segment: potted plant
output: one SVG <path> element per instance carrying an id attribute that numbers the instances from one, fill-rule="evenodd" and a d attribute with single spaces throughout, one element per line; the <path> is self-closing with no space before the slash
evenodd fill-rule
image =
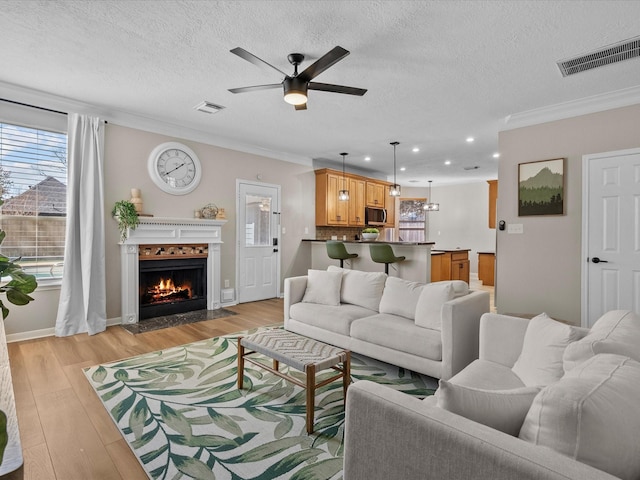
<path id="1" fill-rule="evenodd" d="M 139 223 L 139 218 L 134 204 L 127 200 L 122 200 L 116 202 L 112 210 L 112 215 L 118 223 L 121 239 L 124 242 L 127 238 L 129 229 L 134 230 Z"/>
<path id="2" fill-rule="evenodd" d="M 0 392 L 0 475 L 16 470 L 23 463 L 15 406 L 15 400 L 12 387 Z M 24 272 L 21 266 L 0 253 L 0 293 L 4 294 L 8 302 L 18 306 L 27 304 L 34 300 L 30 295 L 37 287 L 37 282 L 35 276 Z M 4 321 L 0 325 L 0 358 L 2 362 L 0 366 L 0 385 L 12 385 L 10 368 L 8 364 L 8 356 L 4 330 Z M 0 297 L 0 309 L 2 313 L 2 321 L 8 316 L 9 310 Z M 4 240 L 6 236 L 6 231 L 0 230 L 0 245 Z M 12 452 L 8 454 L 5 458 L 5 452 Z M 0 199 L 0 205 L 4 203 Z M 4 281 L 9 277 L 10 281 Z"/>
<path id="3" fill-rule="evenodd" d="M 372 241 L 377 239 L 379 234 L 379 230 L 376 228 L 370 227 L 362 230 L 362 237 L 364 240 L 368 240 Z"/>

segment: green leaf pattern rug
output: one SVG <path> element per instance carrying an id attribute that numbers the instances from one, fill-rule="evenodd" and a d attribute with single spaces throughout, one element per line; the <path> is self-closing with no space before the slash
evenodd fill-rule
<path id="1" fill-rule="evenodd" d="M 214 338 L 85 369 L 86 376 L 146 472 L 151 479 L 254 480 L 280 479 L 303 480 L 342 479 L 344 412 L 342 382 L 336 381 L 317 390 L 314 434 L 308 436 L 305 429 L 305 390 L 252 365 L 245 364 L 245 389 L 237 390 L 237 344 L 235 336 Z M 358 355 L 352 355 L 352 381 L 371 380 L 420 397 L 432 394 L 437 385 L 434 379 Z M 288 373 L 304 381 L 304 373 L 289 369 Z M 319 373 L 322 378 L 334 375 L 333 369 Z M 282 371 L 289 368 L 281 364 Z"/>

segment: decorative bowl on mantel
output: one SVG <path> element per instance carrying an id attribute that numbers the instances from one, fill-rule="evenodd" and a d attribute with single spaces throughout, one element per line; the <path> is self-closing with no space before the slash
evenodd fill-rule
<path id="1" fill-rule="evenodd" d="M 380 233 L 364 233 L 364 232 L 360 235 L 362 235 L 362 239 L 368 241 L 373 241 L 377 239 L 379 234 Z"/>

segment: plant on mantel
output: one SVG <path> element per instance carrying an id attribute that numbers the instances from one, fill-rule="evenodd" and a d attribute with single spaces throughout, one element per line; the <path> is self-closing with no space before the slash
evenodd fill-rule
<path id="1" fill-rule="evenodd" d="M 118 223 L 121 239 L 124 242 L 127 238 L 129 229 L 134 230 L 139 223 L 139 218 L 134 204 L 127 200 L 121 200 L 116 202 L 112 210 L 112 215 Z"/>
<path id="2" fill-rule="evenodd" d="M 6 295 L 6 300 L 11 303 L 18 306 L 26 305 L 34 300 L 29 294 L 33 292 L 37 287 L 37 282 L 35 276 L 24 272 L 22 266 L 16 263 L 19 259 L 13 261 L 0 253 L 0 293 Z M 8 443 L 7 421 L 7 417 L 4 411 L 0 410 L 0 465 L 2 464 L 5 450 Z M 2 313 L 2 321 L 9 315 L 9 310 L 0 296 L 0 309 Z M 5 230 L 0 230 L 0 246 L 4 240 L 6 235 Z M 6 277 L 10 277 L 9 281 L 5 283 Z M 0 206 L 4 203 L 0 199 Z"/>

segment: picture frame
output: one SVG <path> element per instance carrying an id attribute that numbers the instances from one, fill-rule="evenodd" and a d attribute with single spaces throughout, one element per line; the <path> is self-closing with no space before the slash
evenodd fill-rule
<path id="1" fill-rule="evenodd" d="M 522 163 L 518 164 L 518 216 L 551 215 L 564 215 L 564 176 L 565 157 L 545 160 Z"/>

